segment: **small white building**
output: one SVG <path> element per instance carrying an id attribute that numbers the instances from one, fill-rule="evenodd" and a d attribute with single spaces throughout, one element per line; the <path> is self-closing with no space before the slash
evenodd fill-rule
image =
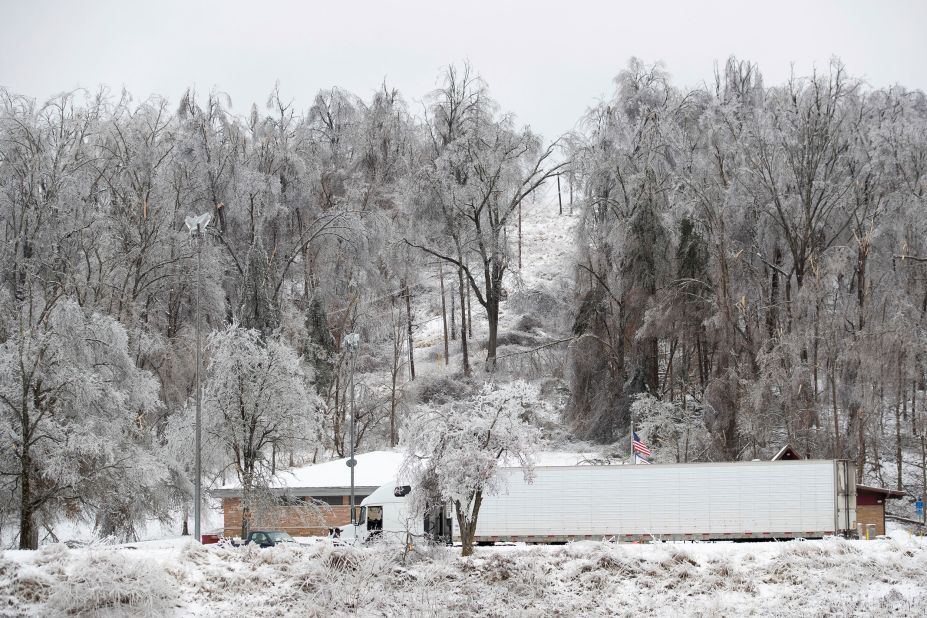
<path id="1" fill-rule="evenodd" d="M 315 536 L 328 534 L 329 528 L 344 526 L 350 522 L 350 469 L 347 465 L 347 457 L 327 462 L 303 466 L 277 472 L 270 491 L 275 497 L 274 504 L 254 509 L 251 528 L 268 528 L 284 530 L 293 536 Z M 354 467 L 355 504 L 360 504 L 361 500 L 383 485 L 393 482 L 397 477 L 404 455 L 393 451 L 374 451 L 354 456 L 358 464 Z M 214 491 L 213 495 L 222 498 L 225 536 L 237 536 L 242 530 L 241 485 L 236 481 Z M 311 504 L 325 504 L 323 508 L 306 508 Z"/>

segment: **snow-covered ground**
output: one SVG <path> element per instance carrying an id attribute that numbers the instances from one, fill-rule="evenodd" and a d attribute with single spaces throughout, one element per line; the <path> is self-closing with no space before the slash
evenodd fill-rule
<path id="1" fill-rule="evenodd" d="M 559 216 L 555 188 L 552 195 L 548 191 L 524 208 L 522 224 L 522 263 L 519 269 L 517 254 L 517 224 L 513 223 L 509 231 L 513 255 L 505 280 L 505 288 L 510 298 L 500 305 L 499 335 L 513 330 L 528 306 L 546 305 L 545 299 L 569 300 L 575 268 L 575 229 L 580 215 L 569 215 L 566 203 L 564 214 Z M 443 346 L 443 325 L 440 313 L 440 304 L 436 280 L 428 282 L 429 294 L 415 307 L 415 345 L 416 369 L 419 374 L 426 374 L 459 371 L 460 359 L 459 342 L 451 342 L 450 364 L 446 366 L 442 360 Z M 472 298 L 473 338 L 470 345 L 471 361 L 477 368 L 481 367 L 486 355 L 485 344 L 489 333 L 484 309 Z M 453 280 L 446 272 L 445 284 L 447 288 L 449 307 Z M 545 314 L 536 316 L 548 323 L 556 322 L 558 316 Z M 552 339 L 560 333 L 544 332 Z"/>
<path id="2" fill-rule="evenodd" d="M 726 543 L 631 545 L 585 542 L 562 546 L 478 548 L 474 558 L 459 558 L 459 548 L 419 548 L 407 554 L 398 547 L 333 547 L 326 542 L 268 549 L 199 546 L 183 539 L 71 550 L 62 545 L 48 545 L 36 552 L 7 551 L 0 556 L 0 615 L 95 615 L 420 616 L 776 616 L 927 615 L 927 541 L 897 530 L 891 539 L 865 542 L 834 539 L 802 542 L 739 544 Z"/>

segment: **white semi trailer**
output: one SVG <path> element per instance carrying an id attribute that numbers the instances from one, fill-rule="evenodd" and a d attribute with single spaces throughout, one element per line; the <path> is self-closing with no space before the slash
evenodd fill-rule
<path id="1" fill-rule="evenodd" d="M 520 468 L 502 468 L 503 488 L 497 495 L 484 496 L 478 519 L 475 542 L 483 543 L 506 541 L 548 543 L 584 539 L 606 539 L 626 542 L 646 540 L 716 540 L 818 538 L 830 535 L 851 535 L 856 529 L 856 480 L 846 460 L 800 460 L 792 461 L 635 465 L 535 466 L 533 482 L 526 483 Z M 357 529 L 345 532 L 360 539 L 377 533 L 401 537 L 409 533 L 459 541 L 459 530 L 449 511 L 424 518 L 410 514 L 403 488 L 386 485 L 364 499 Z"/>

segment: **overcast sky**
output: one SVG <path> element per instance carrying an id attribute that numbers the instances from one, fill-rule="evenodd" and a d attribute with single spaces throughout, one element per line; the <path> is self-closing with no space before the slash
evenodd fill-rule
<path id="1" fill-rule="evenodd" d="M 585 109 L 612 90 L 612 79 L 631 56 L 666 63 L 676 85 L 696 85 L 711 78 L 714 64 L 732 54 L 759 63 L 767 85 L 784 81 L 794 61 L 799 74 L 824 66 L 833 54 L 843 59 L 851 73 L 876 86 L 897 84 L 927 90 L 927 0 L 869 1 L 779 0 L 751 3 L 747 1 L 638 1 L 536 0 L 529 2 L 351 0 L 340 2 L 277 2 L 266 0 L 209 2 L 179 1 L 0 1 L 0 87 L 40 98 L 79 86 L 94 89 L 103 83 L 116 91 L 125 85 L 138 100 L 156 92 L 175 102 L 190 84 L 203 93 L 213 88 L 229 93 L 235 112 L 245 113 L 253 101 L 262 105 L 277 79 L 285 96 L 307 108 L 317 90 L 337 85 L 367 98 L 384 79 L 415 106 L 433 89 L 442 66 L 467 59 L 484 78 L 501 105 L 550 139 L 572 128 Z"/>

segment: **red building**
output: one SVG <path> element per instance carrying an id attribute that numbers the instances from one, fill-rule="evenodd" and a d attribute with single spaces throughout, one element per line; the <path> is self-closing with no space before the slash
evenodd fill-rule
<path id="1" fill-rule="evenodd" d="M 884 505 L 886 500 L 902 498 L 905 494 L 901 491 L 862 485 L 857 485 L 857 523 L 866 526 L 870 524 L 875 525 L 877 535 L 884 535 L 886 530 L 885 523 L 885 512 Z"/>

